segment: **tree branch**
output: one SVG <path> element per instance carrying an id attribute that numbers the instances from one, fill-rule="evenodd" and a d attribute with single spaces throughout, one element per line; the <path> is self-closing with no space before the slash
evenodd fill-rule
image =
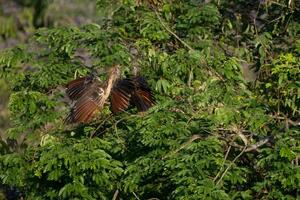
<path id="1" fill-rule="evenodd" d="M 263 139 L 252 145 L 248 146 L 245 150 L 245 152 L 256 151 L 258 151 L 258 148 L 262 146 L 268 142 L 272 139 L 272 137 L 268 137 L 264 139 Z"/>
<path id="2" fill-rule="evenodd" d="M 166 26 L 159 15 L 155 9 L 154 10 L 154 11 L 161 24 L 165 29 L 166 30 L 171 34 L 178 40 L 186 47 L 190 50 L 193 51 L 195 50 L 189 45 L 185 42 L 171 30 Z"/>
<path id="3" fill-rule="evenodd" d="M 232 146 L 229 146 L 226 153 L 224 160 L 221 167 L 219 171 L 213 180 L 213 182 L 215 182 L 221 173 L 221 172 L 223 169 L 228 156 Z"/>
<path id="4" fill-rule="evenodd" d="M 241 138 L 244 143 L 244 146 L 246 146 L 250 143 L 249 142 L 247 138 L 242 132 L 243 131 L 237 130 L 236 129 L 236 134 Z"/>
<path id="5" fill-rule="evenodd" d="M 112 200 L 116 200 L 118 196 L 119 192 L 119 190 L 117 189 L 114 194 Z"/>
<path id="6" fill-rule="evenodd" d="M 162 158 L 163 160 L 172 155 L 177 153 L 188 146 L 194 141 L 201 138 L 201 136 L 197 134 L 193 135 L 192 136 L 188 141 L 184 143 L 178 148 L 172 152 L 168 155 L 167 155 Z"/>
<path id="7" fill-rule="evenodd" d="M 154 11 L 159 21 L 165 30 L 171 34 L 172 35 L 188 49 L 193 52 L 196 50 L 194 49 L 188 44 L 184 41 L 175 33 L 168 27 L 165 24 L 162 19 L 159 15 L 157 11 L 154 8 Z M 224 79 L 217 71 L 212 68 L 208 68 L 209 72 L 213 74 L 219 78 L 220 80 L 224 81 Z"/>
<path id="8" fill-rule="evenodd" d="M 135 192 L 132 192 L 136 199 L 139 200 L 141 199 L 136 195 L 136 193 Z"/>
<path id="9" fill-rule="evenodd" d="M 247 147 L 246 145 L 243 149 L 234 159 L 225 170 L 220 178 L 216 184 L 217 186 L 224 177 L 227 172 L 236 161 L 238 158 L 242 156 L 245 151 Z"/>
<path id="10" fill-rule="evenodd" d="M 258 148 L 264 145 L 272 140 L 274 138 L 271 136 L 267 137 L 260 140 L 256 143 L 254 144 L 250 144 L 249 140 L 247 139 L 248 135 L 247 136 L 243 133 L 249 133 L 252 135 L 258 136 L 259 134 L 251 132 L 251 131 L 246 130 L 242 130 L 240 134 L 237 135 L 243 140 L 243 141 L 246 146 L 247 143 L 247 149 L 246 147 L 245 152 L 258 151 L 260 150 Z M 221 138 L 228 142 L 229 142 L 230 146 L 238 148 L 241 150 L 245 147 L 241 145 L 240 145 L 233 141 L 229 141 L 222 137 L 219 138 Z M 219 131 L 223 131 L 234 132 L 234 130 L 232 129 L 228 129 L 220 128 L 215 130 Z"/>
<path id="11" fill-rule="evenodd" d="M 286 117 L 278 116 L 271 115 L 269 116 L 275 119 L 281 120 L 285 120 L 287 124 L 288 123 L 289 125 L 296 126 L 300 126 L 300 121 L 294 121 Z"/>

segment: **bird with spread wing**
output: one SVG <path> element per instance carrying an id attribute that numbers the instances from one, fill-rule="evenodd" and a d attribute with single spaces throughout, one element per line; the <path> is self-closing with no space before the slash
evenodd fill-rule
<path id="1" fill-rule="evenodd" d="M 136 106 L 139 111 L 145 111 L 155 104 L 155 100 L 151 90 L 148 85 L 146 80 L 140 76 L 136 76 L 131 78 L 119 79 L 120 75 L 120 65 L 115 65 L 109 69 L 108 77 L 106 81 L 102 83 L 95 74 L 76 79 L 68 83 L 66 93 L 69 98 L 74 102 L 70 112 L 64 121 L 67 123 L 86 123 L 90 121 L 96 112 L 101 110 L 108 99 L 110 99 L 111 110 L 114 114 L 122 111 L 126 109 L 131 105 Z"/>

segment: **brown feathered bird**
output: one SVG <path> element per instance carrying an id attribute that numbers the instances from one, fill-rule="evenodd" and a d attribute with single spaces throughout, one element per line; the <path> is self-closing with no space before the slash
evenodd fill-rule
<path id="1" fill-rule="evenodd" d="M 119 79 L 120 73 L 120 65 L 115 65 L 109 69 L 108 78 L 104 83 L 101 83 L 97 76 L 93 74 L 85 77 L 79 78 L 68 83 L 66 92 L 69 98 L 73 101 L 73 105 L 69 114 L 64 121 L 67 123 L 86 123 L 91 120 L 96 111 L 101 111 L 105 103 L 110 98 L 111 110 L 114 114 L 122 111 L 126 109 L 131 105 L 136 106 L 139 111 L 145 111 L 155 104 L 155 99 L 146 81 L 143 77 L 138 76 L 131 78 Z"/>

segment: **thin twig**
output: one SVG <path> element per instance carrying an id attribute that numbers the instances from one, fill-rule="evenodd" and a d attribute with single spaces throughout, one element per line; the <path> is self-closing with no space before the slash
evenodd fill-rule
<path id="1" fill-rule="evenodd" d="M 197 134 L 193 135 L 192 136 L 188 141 L 184 143 L 178 148 L 172 152 L 168 155 L 167 155 L 162 158 L 163 160 L 170 156 L 175 154 L 177 153 L 188 146 L 189 145 L 194 141 L 201 138 L 201 136 Z"/>
<path id="2" fill-rule="evenodd" d="M 117 189 L 114 194 L 112 200 L 116 200 L 118 196 L 119 192 L 119 190 Z"/>
<path id="3" fill-rule="evenodd" d="M 256 36 L 257 34 L 258 36 L 258 32 L 256 24 L 256 20 L 261 4 L 260 2 L 256 11 L 255 16 L 253 19 L 254 28 Z"/>
<path id="4" fill-rule="evenodd" d="M 267 137 L 267 138 L 261 140 L 255 144 L 249 146 L 249 147 L 245 149 L 245 152 L 249 152 L 254 150 L 258 150 L 258 148 L 262 146 L 271 140 L 271 137 Z"/>
<path id="5" fill-rule="evenodd" d="M 236 133 L 242 140 L 244 142 L 244 146 L 247 146 L 249 142 L 248 141 L 247 137 L 241 132 L 243 131 L 237 130 Z"/>
<path id="6" fill-rule="evenodd" d="M 269 1 L 268 3 L 277 5 L 283 7 L 287 7 L 287 6 L 278 2 L 274 1 Z"/>
<path id="7" fill-rule="evenodd" d="M 188 44 L 184 41 L 175 33 L 169 28 L 165 25 L 162 19 L 159 15 L 157 11 L 154 8 L 154 11 L 158 19 L 161 24 L 165 29 L 167 31 L 171 34 L 179 41 L 187 48 L 188 48 L 190 51 L 195 52 L 195 49 L 194 49 Z M 224 81 L 223 77 L 219 74 L 215 70 L 211 68 L 210 70 L 209 68 L 209 72 L 210 72 L 217 76 L 220 80 Z"/>
<path id="8" fill-rule="evenodd" d="M 90 136 L 90 140 L 92 138 L 100 127 L 101 126 L 109 119 L 113 116 L 111 115 L 110 115 L 100 123 L 95 130 Z"/>
<path id="9" fill-rule="evenodd" d="M 215 182 L 221 173 L 223 169 L 228 156 L 232 146 L 229 146 L 225 155 L 225 157 L 221 167 L 219 171 L 213 180 L 213 182 Z"/>
<path id="10" fill-rule="evenodd" d="M 193 67 L 191 67 L 189 74 L 188 82 L 187 83 L 188 87 L 191 87 L 191 85 L 193 78 Z"/>
<path id="11" fill-rule="evenodd" d="M 185 42 L 171 30 L 166 26 L 156 10 L 154 10 L 154 11 L 162 26 L 171 34 L 185 46 L 190 50 L 193 51 L 195 50 L 189 45 Z"/>
<path id="12" fill-rule="evenodd" d="M 234 159 L 225 170 L 220 178 L 216 184 L 217 186 L 219 184 L 222 179 L 223 179 L 227 172 L 236 161 L 240 156 L 242 156 L 245 151 L 247 147 L 246 145 L 243 149 Z"/>
<path id="13" fill-rule="evenodd" d="M 290 125 L 295 126 L 300 126 L 300 121 L 298 120 L 299 121 L 294 121 L 284 116 L 270 115 L 269 116 L 275 119 L 282 120 L 286 120 L 284 121 Z"/>
<path id="14" fill-rule="evenodd" d="M 118 137 L 118 130 L 117 125 L 121 122 L 130 118 L 136 116 L 140 117 L 140 115 L 129 115 L 125 117 L 120 119 L 119 120 L 115 122 L 113 126 Z M 130 114 L 128 112 L 124 111 L 125 112 L 128 114 Z"/>
<path id="15" fill-rule="evenodd" d="M 300 126 L 300 121 L 293 121 L 289 119 L 286 119 L 287 123 L 293 126 Z"/>
<path id="16" fill-rule="evenodd" d="M 135 192 L 132 192 L 136 199 L 139 200 L 141 199 L 136 195 L 136 193 Z"/>
<path id="17" fill-rule="evenodd" d="M 256 143 L 249 146 L 247 148 L 245 151 L 245 152 L 258 151 L 260 150 L 258 148 L 262 146 L 270 141 L 272 137 L 268 137 L 266 138 L 265 138 L 261 140 Z M 241 145 L 240 145 L 235 142 L 230 142 L 230 146 L 235 147 L 241 150 L 245 147 Z"/>
<path id="18" fill-rule="evenodd" d="M 237 142 L 231 141 L 229 142 L 230 146 L 235 147 L 241 150 L 245 147 L 244 146 L 247 146 L 247 149 L 246 147 L 245 152 L 258 151 L 260 150 L 258 148 L 264 145 L 270 141 L 271 139 L 272 141 L 272 137 L 270 136 L 260 140 L 257 143 L 250 145 L 249 139 L 248 141 L 247 136 L 244 135 L 244 133 L 249 133 L 253 136 L 254 135 L 258 136 L 259 134 L 251 132 L 252 131 L 245 130 L 241 130 L 239 135 L 238 133 L 238 136 L 243 140 L 244 144 L 245 145 L 243 146 L 236 143 Z M 229 129 L 220 128 L 215 130 L 220 131 L 227 131 L 234 132 L 234 130 L 230 129 Z"/>

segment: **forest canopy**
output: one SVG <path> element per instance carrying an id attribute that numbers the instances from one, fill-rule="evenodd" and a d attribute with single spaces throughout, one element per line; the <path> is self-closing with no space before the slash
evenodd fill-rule
<path id="1" fill-rule="evenodd" d="M 236 0 L 125 0 L 65 1 L 64 5 L 55 1 L 29 0 L 23 1 L 13 0 L 18 9 L 8 12 L 5 1 L 0 7 L 0 41 L 4 44 L 0 53 L 0 125 L 5 131 L 0 131 L 0 199 L 161 199 L 298 199 L 300 191 L 300 47 L 300 0 Z M 97 72 L 103 82 L 108 76 L 103 73 L 107 68 L 117 64 L 121 66 L 121 77 L 128 77 L 137 72 L 146 78 L 157 103 L 147 111 L 139 114 L 134 107 L 116 115 L 112 114 L 108 104 L 90 123 L 65 125 L 64 119 L 69 113 L 70 103 L 65 92 L 65 86 L 71 80 Z M 69 7 L 77 8 L 68 15 Z M 54 11 L 62 5 L 60 12 Z M 8 111 L 4 112 L 6 104 Z"/>

